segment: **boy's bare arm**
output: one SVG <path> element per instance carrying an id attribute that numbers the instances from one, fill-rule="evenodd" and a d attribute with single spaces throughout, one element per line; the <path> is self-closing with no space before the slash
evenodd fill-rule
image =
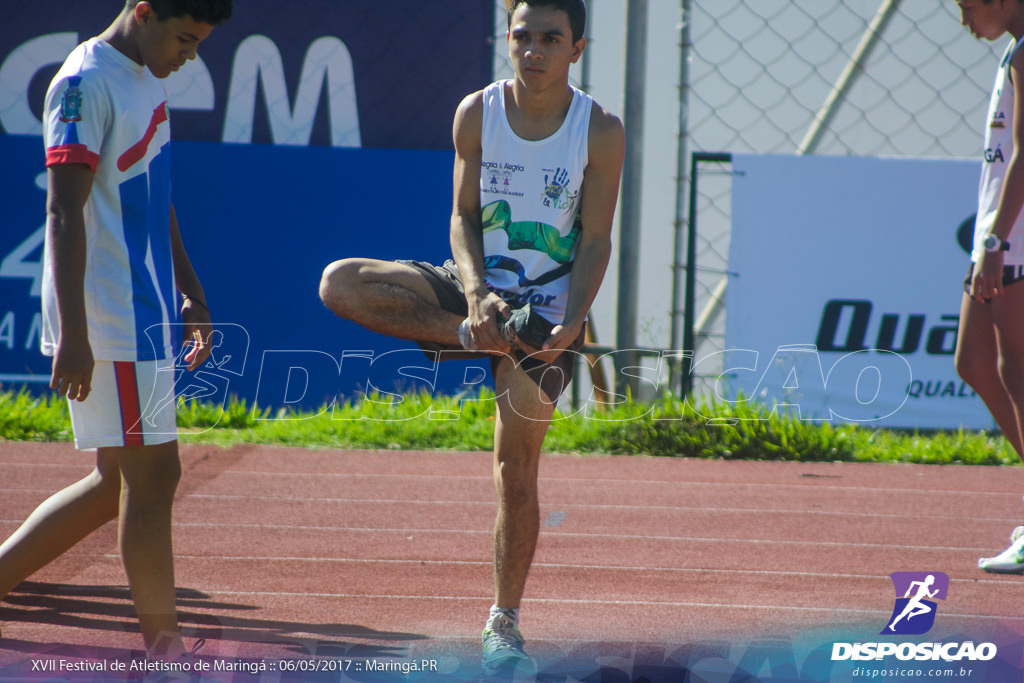
<path id="1" fill-rule="evenodd" d="M 205 294 L 200 281 L 192 265 L 182 240 L 174 207 L 172 203 L 169 208 L 170 214 L 170 230 L 173 264 L 176 284 L 184 299 L 181 311 L 184 327 L 182 343 L 192 343 L 193 349 L 184 357 L 189 364 L 187 369 L 192 370 L 198 367 L 209 357 L 211 350 L 209 343 L 212 331 L 211 318 Z"/>
<path id="2" fill-rule="evenodd" d="M 86 164 L 59 164 L 48 167 L 47 219 L 46 223 L 47 239 L 52 256 L 52 273 L 61 331 L 52 365 L 51 388 L 73 400 L 84 401 L 90 392 L 94 360 L 89 339 L 84 290 L 87 251 L 84 208 L 90 194 L 94 177 L 93 171 Z"/>
<path id="3" fill-rule="evenodd" d="M 509 305 L 486 287 L 483 269 L 484 260 L 480 197 L 480 171 L 482 156 L 481 138 L 483 105 L 480 92 L 464 98 L 457 111 L 453 131 L 455 150 L 453 201 L 450 235 L 453 258 L 458 267 L 465 291 L 469 310 L 469 318 L 474 342 L 479 349 L 506 352 L 511 349 L 500 335 L 497 323 L 497 313 L 507 317 L 512 313 Z"/>
<path id="4" fill-rule="evenodd" d="M 595 102 L 591 120 L 589 144 L 589 159 L 580 193 L 581 200 L 580 215 L 582 229 L 571 274 L 566 313 L 562 325 L 556 326 L 543 348 L 555 351 L 568 347 L 578 336 L 603 280 L 612 249 L 611 234 L 617 201 L 625 147 L 624 131 L 620 119 L 600 108 Z M 539 360 L 549 360 L 547 355 L 537 354 Z M 550 359 L 556 357 L 558 353 L 552 353 Z"/>

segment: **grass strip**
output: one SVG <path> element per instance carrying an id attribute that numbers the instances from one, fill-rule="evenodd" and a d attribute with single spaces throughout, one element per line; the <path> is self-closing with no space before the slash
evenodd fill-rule
<path id="1" fill-rule="evenodd" d="M 752 401 L 716 402 L 703 399 L 692 405 L 667 396 L 650 403 L 632 402 L 599 410 L 589 407 L 572 414 L 557 411 L 545 442 L 545 452 L 591 454 L 623 454 L 726 459 L 996 465 L 1017 465 L 1021 462 L 1007 441 L 998 433 L 964 430 L 920 431 L 895 430 L 863 425 L 806 420 Z M 252 443 L 326 449 L 489 450 L 493 448 L 494 394 L 486 391 L 474 396 L 371 395 L 356 401 L 304 412 L 264 410 L 234 398 L 225 406 L 196 402 L 179 404 L 178 419 L 181 442 L 230 445 Z M 68 441 L 73 437 L 65 401 L 50 394 L 38 396 L 23 391 L 0 391 L 0 441 Z"/>

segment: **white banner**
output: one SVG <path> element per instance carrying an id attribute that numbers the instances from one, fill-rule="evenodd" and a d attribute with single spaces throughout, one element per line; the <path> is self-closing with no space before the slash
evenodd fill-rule
<path id="1" fill-rule="evenodd" d="M 897 427 L 930 428 L 994 428 L 994 422 L 982 401 L 957 375 L 953 361 L 963 281 L 970 258 L 963 243 L 972 232 L 980 164 L 972 160 L 928 160 L 883 158 L 771 156 L 735 155 L 731 236 L 726 331 L 721 393 L 734 401 L 739 396 L 788 406 L 806 420 L 851 421 Z M 697 359 L 697 373 L 712 359 Z"/>

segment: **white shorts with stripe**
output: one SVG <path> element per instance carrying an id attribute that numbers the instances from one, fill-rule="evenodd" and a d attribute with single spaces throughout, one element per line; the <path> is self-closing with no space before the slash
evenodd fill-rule
<path id="1" fill-rule="evenodd" d="M 174 396 L 174 360 L 156 361 L 95 361 L 90 394 L 84 402 L 70 400 L 69 404 L 76 448 L 85 450 L 106 447 L 155 445 L 177 439 L 176 404 Z"/>

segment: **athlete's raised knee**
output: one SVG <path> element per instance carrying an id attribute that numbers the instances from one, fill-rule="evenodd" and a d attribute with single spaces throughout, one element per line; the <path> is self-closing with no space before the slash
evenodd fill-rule
<path id="1" fill-rule="evenodd" d="M 319 286 L 319 295 L 321 300 L 332 312 L 342 317 L 348 317 L 350 310 L 347 304 L 351 301 L 354 293 L 354 278 L 358 278 L 358 262 L 354 259 L 342 259 L 331 263 L 324 269 Z"/>

